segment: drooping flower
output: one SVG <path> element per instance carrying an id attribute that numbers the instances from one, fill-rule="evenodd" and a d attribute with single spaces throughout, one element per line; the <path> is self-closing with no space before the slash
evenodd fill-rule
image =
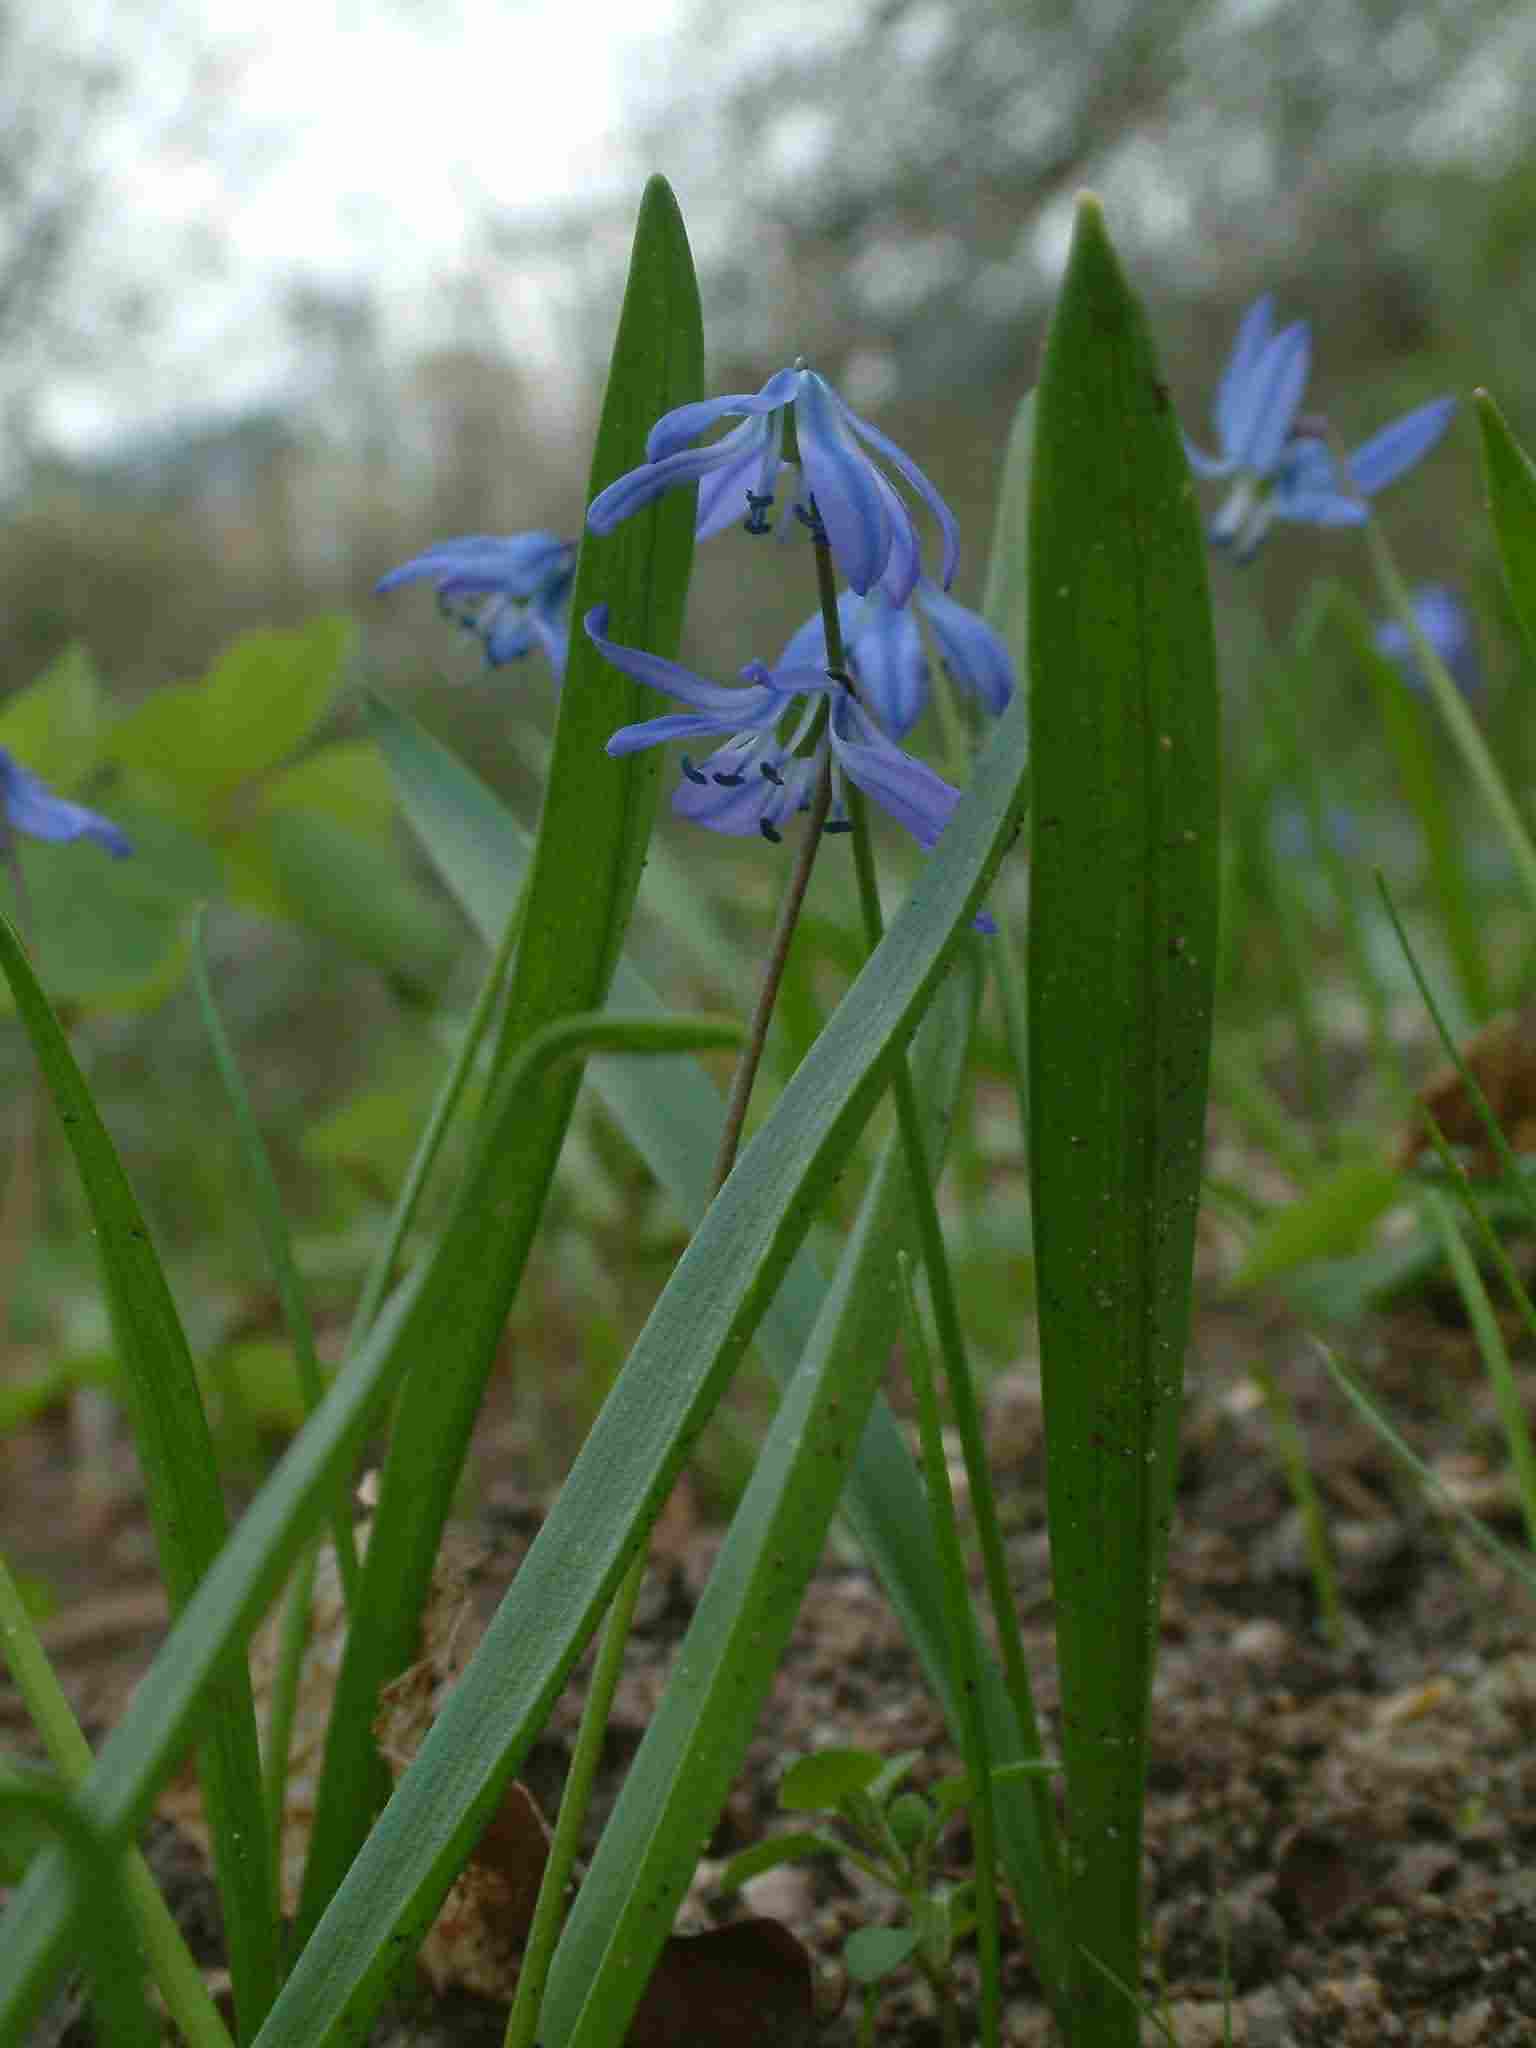
<path id="1" fill-rule="evenodd" d="M 871 452 L 881 457 L 928 506 L 943 536 L 942 585 L 947 589 L 958 565 L 958 527 L 951 510 L 921 469 L 881 431 L 852 411 L 824 378 L 800 364 L 777 372 L 757 394 L 738 394 L 686 404 L 663 416 L 647 436 L 647 462 L 610 484 L 592 503 L 586 523 L 601 535 L 675 485 L 699 484 L 696 536 L 706 539 L 739 519 L 750 533 L 766 533 L 783 471 L 799 464 L 786 517 L 824 531 L 838 566 L 853 590 L 861 596 L 877 585 L 899 606 L 908 600 L 921 572 L 920 544 L 910 510 Z M 743 422 L 715 442 L 696 447 L 698 438 L 721 420 L 740 415 Z M 786 459 L 786 418 L 793 411 L 792 459 Z"/>
<path id="2" fill-rule="evenodd" d="M 132 845 L 124 833 L 106 817 L 82 805 L 57 796 L 36 775 L 21 765 L 9 751 L 0 747 L 0 841 L 8 850 L 15 832 L 56 844 L 87 838 L 93 840 L 116 859 L 131 854 Z"/>
<path id="3" fill-rule="evenodd" d="M 1422 586 L 1413 594 L 1412 607 L 1417 626 L 1464 696 L 1474 696 L 1483 681 L 1469 613 L 1458 595 L 1446 585 L 1430 584 Z M 1409 686 L 1422 695 L 1428 690 L 1416 647 L 1405 626 L 1394 619 L 1379 624 L 1375 636 L 1377 648 L 1398 666 Z"/>
<path id="4" fill-rule="evenodd" d="M 487 667 L 508 664 L 538 647 L 548 659 L 558 680 L 563 677 L 568 649 L 568 610 L 576 556 L 576 545 L 544 530 L 505 536 L 467 536 L 437 544 L 388 573 L 374 588 L 381 595 L 411 581 L 431 580 L 443 613 L 482 642 Z"/>
<path id="5" fill-rule="evenodd" d="M 839 597 L 839 617 L 847 659 L 864 697 L 887 732 L 899 741 L 911 730 L 927 705 L 930 683 L 929 663 L 914 609 L 921 613 L 932 633 L 944 670 L 953 682 L 980 699 L 992 714 L 1001 715 L 1014 689 L 1013 664 L 1005 643 L 980 615 L 963 606 L 924 576 L 915 587 L 912 606 L 897 606 L 878 587 L 862 599 L 848 591 Z M 819 610 L 792 635 L 780 658 L 780 668 L 825 660 L 824 626 Z"/>
<path id="6" fill-rule="evenodd" d="M 777 844 L 785 823 L 810 805 L 830 748 L 834 792 L 827 831 L 848 830 L 844 776 L 862 789 L 928 849 L 936 843 L 959 798 L 959 792 L 929 767 L 894 745 L 844 682 L 812 664 L 770 668 L 752 661 L 742 671 L 743 688 L 716 684 L 669 660 L 606 639 L 607 607 L 598 606 L 586 615 L 586 631 L 601 654 L 622 671 L 690 708 L 619 729 L 606 744 L 610 755 L 621 756 L 673 739 L 724 736 L 724 743 L 699 764 L 686 754 L 672 808 L 679 816 L 731 837 L 757 834 Z"/>
<path id="7" fill-rule="evenodd" d="M 1330 526 L 1360 525 L 1368 518 L 1367 500 L 1425 456 L 1442 435 L 1457 407 L 1455 398 L 1435 399 L 1402 416 L 1347 456 L 1342 479 L 1322 422 L 1298 413 L 1310 368 L 1311 330 L 1303 320 L 1275 332 L 1273 295 L 1264 295 L 1247 311 L 1219 385 L 1213 410 L 1220 452 L 1208 456 L 1185 436 L 1189 464 L 1203 477 L 1234 479 L 1233 489 L 1209 528 L 1212 543 L 1231 548 L 1238 562 L 1250 560 L 1276 519 Z"/>

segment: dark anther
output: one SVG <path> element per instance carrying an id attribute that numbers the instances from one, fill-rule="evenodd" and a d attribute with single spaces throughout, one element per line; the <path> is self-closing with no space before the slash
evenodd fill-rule
<path id="1" fill-rule="evenodd" d="M 777 787 L 783 787 L 783 778 L 774 765 L 766 760 L 759 764 L 761 773 L 764 779 Z"/>
<path id="2" fill-rule="evenodd" d="M 706 786 L 709 778 L 695 767 L 688 755 L 682 755 L 680 764 L 684 775 L 691 782 L 697 785 Z"/>
<path id="3" fill-rule="evenodd" d="M 783 836 L 770 821 L 765 818 L 759 820 L 759 829 L 765 840 L 774 845 L 780 844 Z"/>
<path id="4" fill-rule="evenodd" d="M 743 530 L 753 534 L 764 534 L 770 531 L 766 515 L 774 503 L 773 493 L 757 494 L 748 489 L 747 500 L 749 509 Z"/>
<path id="5" fill-rule="evenodd" d="M 712 779 L 720 786 L 730 788 L 741 787 L 744 781 L 744 776 L 740 773 L 728 773 L 714 772 Z"/>
<path id="6" fill-rule="evenodd" d="M 826 539 L 825 528 L 813 502 L 809 509 L 803 504 L 797 504 L 795 508 L 795 517 L 808 529 L 815 540 L 822 541 Z"/>
<path id="7" fill-rule="evenodd" d="M 853 830 L 852 821 L 847 819 L 834 819 L 828 821 L 823 828 L 826 834 L 846 834 Z"/>

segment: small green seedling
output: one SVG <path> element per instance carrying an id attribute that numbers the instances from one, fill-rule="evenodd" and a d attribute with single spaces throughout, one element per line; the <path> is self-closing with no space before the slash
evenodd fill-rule
<path id="1" fill-rule="evenodd" d="M 933 1876 L 934 1852 L 943 1829 L 970 1797 L 965 1776 L 948 1777 L 924 1793 L 902 1787 L 921 1754 L 911 1750 L 887 1761 L 870 1751 L 839 1747 L 801 1758 L 786 1773 L 779 1787 L 779 1806 L 789 1812 L 832 1813 L 841 1828 L 815 1828 L 774 1837 L 740 1853 L 725 1869 L 721 1886 L 730 1892 L 770 1868 L 823 1853 L 840 1857 L 898 1896 L 905 1914 L 898 1926 L 857 1929 L 846 1942 L 843 1959 L 850 1980 L 863 1989 L 860 2045 L 871 2041 L 881 1984 L 910 1962 L 931 1988 L 946 2043 L 959 2041 L 953 2004 L 952 1965 L 955 1950 L 975 1926 L 974 1882 L 940 1883 Z"/>

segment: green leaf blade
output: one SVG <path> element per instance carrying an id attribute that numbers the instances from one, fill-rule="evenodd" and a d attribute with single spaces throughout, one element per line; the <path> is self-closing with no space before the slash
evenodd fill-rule
<path id="1" fill-rule="evenodd" d="M 1201 1153 L 1216 938 L 1218 704 L 1202 538 L 1177 426 L 1140 313 L 1110 244 L 1096 200 L 1081 203 L 1070 264 L 1048 344 L 1035 413 L 1030 592 L 1033 880 L 1029 964 L 1033 1192 L 1050 1511 L 1072 1844 L 1074 1939 L 1131 1983 L 1139 1971 L 1141 1825 L 1147 1706 L 1155 1649 L 1156 1604 L 1171 1508 Z M 1095 2046 L 1135 2042 L 1138 2018 L 1093 1969 L 1079 1969 L 1073 2019 Z"/>

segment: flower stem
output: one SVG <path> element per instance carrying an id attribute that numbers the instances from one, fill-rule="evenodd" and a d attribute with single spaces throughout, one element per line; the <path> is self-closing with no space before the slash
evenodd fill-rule
<path id="1" fill-rule="evenodd" d="M 1037 1759 L 1043 1752 L 1008 1573 L 1005 1549 L 986 1457 L 981 1416 L 970 1369 L 910 1069 L 904 1055 L 894 1063 L 892 1089 L 911 1190 L 920 1254 L 928 1278 L 931 1303 L 969 1486 L 987 1586 L 1007 1683 L 1027 1755 Z M 850 787 L 847 794 L 856 875 L 867 945 L 873 952 L 884 930 L 866 808 L 858 791 Z M 823 532 L 815 533 L 815 551 L 829 671 L 847 681 L 831 550 Z M 1060 1878 L 1058 1839 L 1050 1789 L 1043 1775 L 1033 1785 L 1036 1823 L 1042 1851 L 1055 1878 Z M 989 1782 L 975 1788 L 978 1803 L 991 1807 Z M 995 1831 L 990 1823 L 978 1832 L 979 1840 Z M 995 1930 L 989 1947 L 995 1956 Z"/>

